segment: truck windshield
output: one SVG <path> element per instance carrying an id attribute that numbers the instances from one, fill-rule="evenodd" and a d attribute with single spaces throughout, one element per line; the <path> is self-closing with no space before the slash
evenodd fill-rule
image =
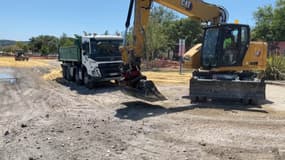
<path id="1" fill-rule="evenodd" d="M 218 28 L 210 28 L 205 31 L 205 35 L 203 44 L 202 53 L 202 63 L 204 67 L 212 67 L 217 65 L 216 51 L 217 45 L 218 40 L 219 30 Z"/>
<path id="2" fill-rule="evenodd" d="M 119 46 L 122 44 L 122 40 L 91 40 L 91 57 L 97 58 L 104 57 L 108 57 L 121 56 L 121 54 L 119 50 Z"/>

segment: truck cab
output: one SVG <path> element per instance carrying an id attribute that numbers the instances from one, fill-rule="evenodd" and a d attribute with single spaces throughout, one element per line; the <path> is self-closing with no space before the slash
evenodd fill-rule
<path id="1" fill-rule="evenodd" d="M 74 80 L 78 83 L 84 83 L 88 88 L 93 86 L 94 84 L 98 82 L 114 80 L 117 81 L 121 79 L 121 71 L 120 69 L 123 63 L 121 54 L 119 48 L 123 42 L 123 37 L 115 35 L 94 35 L 92 36 L 83 36 L 78 44 L 74 46 L 66 47 L 61 47 L 59 51 L 59 60 L 62 61 L 63 77 L 68 80 Z"/>

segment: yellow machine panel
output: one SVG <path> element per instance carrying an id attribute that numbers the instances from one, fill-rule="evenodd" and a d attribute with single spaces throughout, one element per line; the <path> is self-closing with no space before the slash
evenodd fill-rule
<path id="1" fill-rule="evenodd" d="M 212 68 L 211 71 L 219 72 L 228 71 L 264 71 L 266 68 L 266 61 L 268 50 L 268 44 L 265 42 L 252 42 L 254 41 L 250 42 L 249 47 L 244 57 L 242 66 L 234 66 L 226 67 Z"/>
<path id="2" fill-rule="evenodd" d="M 268 47 L 267 43 L 263 42 L 250 42 L 250 45 L 248 50 L 246 53 L 245 57 L 243 61 L 243 67 L 248 68 L 249 68 L 252 70 L 265 70 L 266 68 L 266 62 L 267 56 L 268 50 L 267 52 Z"/>
<path id="3" fill-rule="evenodd" d="M 265 42 L 255 42 L 251 41 L 248 49 L 243 60 L 243 62 L 242 66 L 221 67 L 217 68 L 212 68 L 211 71 L 221 71 L 219 72 L 226 71 L 242 71 L 249 70 L 264 71 L 266 68 L 266 62 L 268 50 L 268 44 Z M 200 53 L 202 44 L 197 44 L 184 54 L 184 64 L 183 66 L 186 68 L 193 69 L 198 69 L 201 67 L 200 60 Z"/>
<path id="4" fill-rule="evenodd" d="M 197 44 L 184 54 L 184 62 L 183 67 L 191 69 L 199 69 L 201 65 L 200 62 L 201 56 L 200 58 L 200 53 L 202 45 L 200 42 L 199 44 Z"/>

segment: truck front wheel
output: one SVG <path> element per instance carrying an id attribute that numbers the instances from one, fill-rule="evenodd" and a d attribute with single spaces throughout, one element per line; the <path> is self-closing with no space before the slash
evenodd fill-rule
<path id="1" fill-rule="evenodd" d="M 80 85 L 83 83 L 82 79 L 80 79 L 85 77 L 82 76 L 82 72 L 81 68 L 77 68 L 75 72 L 75 82 Z"/>
<path id="2" fill-rule="evenodd" d="M 93 84 L 90 77 L 87 72 L 86 70 L 83 74 L 83 82 L 86 87 L 90 89 L 93 88 Z"/>

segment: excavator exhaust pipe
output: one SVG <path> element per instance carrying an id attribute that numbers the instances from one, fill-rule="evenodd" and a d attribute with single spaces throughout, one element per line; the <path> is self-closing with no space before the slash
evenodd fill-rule
<path id="1" fill-rule="evenodd" d="M 137 98 L 152 102 L 159 101 L 167 100 L 166 97 L 161 94 L 153 82 L 153 81 L 142 79 L 136 83 L 136 84 L 132 86 L 128 85 L 121 85 L 121 91 L 126 94 Z"/>

